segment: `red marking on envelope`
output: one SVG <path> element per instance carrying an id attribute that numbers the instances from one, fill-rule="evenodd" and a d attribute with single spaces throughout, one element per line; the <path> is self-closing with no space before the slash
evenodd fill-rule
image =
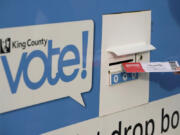
<path id="1" fill-rule="evenodd" d="M 139 72 L 145 72 L 141 64 L 142 63 L 123 63 L 122 65 L 125 71 L 128 72 L 134 72 L 132 73 Z"/>

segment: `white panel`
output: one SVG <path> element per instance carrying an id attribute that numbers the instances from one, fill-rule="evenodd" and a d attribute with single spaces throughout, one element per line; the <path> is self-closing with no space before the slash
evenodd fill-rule
<path id="1" fill-rule="evenodd" d="M 180 107 L 178 104 L 180 101 L 180 94 L 174 96 L 157 101 L 133 108 L 132 108 L 128 110 L 111 114 L 79 123 L 52 131 L 42 134 L 44 135 L 179 135 L 180 131 L 180 122 L 178 119 L 180 116 Z M 129 127 L 129 131 L 125 133 L 125 132 Z M 141 132 L 140 127 L 142 127 L 142 131 Z M 166 122 L 169 121 L 169 124 Z M 120 127 L 119 125 L 120 122 Z M 138 125 L 140 126 L 135 126 Z M 133 133 L 134 130 L 134 134 Z"/>
<path id="2" fill-rule="evenodd" d="M 153 49 L 155 48 L 150 45 L 151 21 L 151 11 L 140 11 L 142 12 L 123 13 L 117 14 L 103 15 L 103 19 L 102 24 L 103 25 L 102 32 L 102 40 L 101 63 L 101 73 L 100 96 L 100 115 L 106 115 L 112 113 L 130 108 L 135 106 L 143 104 L 148 103 L 149 95 L 149 74 L 140 74 L 139 79 L 127 82 L 112 86 L 109 86 L 109 76 L 108 72 L 110 68 L 109 65 L 109 60 L 113 59 L 114 60 L 118 58 L 119 60 L 123 59 L 128 59 L 129 55 L 125 55 L 123 54 L 131 54 L 135 56 L 136 55 L 131 53 L 140 52 Z M 142 53 L 144 59 L 140 62 L 149 62 L 150 57 L 149 56 L 149 52 Z M 113 52 L 113 53 L 106 52 L 107 50 Z M 117 56 L 123 55 L 122 58 Z"/>
<path id="3" fill-rule="evenodd" d="M 93 119 L 86 121 L 76 124 L 75 124 L 71 126 L 65 127 L 66 128 L 59 129 L 42 134 L 45 135 L 98 135 L 98 133 L 100 130 L 101 129 L 100 124 L 100 118 L 96 118 L 94 119 Z"/>
<path id="4" fill-rule="evenodd" d="M 103 124 L 102 135 L 119 135 L 117 134 L 112 134 L 115 130 L 120 131 L 120 135 L 179 135 L 180 131 L 180 126 L 179 128 L 180 123 L 178 121 L 178 115 L 180 115 L 180 106 L 176 103 L 180 103 L 180 93 L 179 95 L 173 96 L 169 98 L 154 102 L 145 105 L 130 109 L 126 111 L 116 113 L 112 115 L 109 115 L 103 118 L 102 121 Z M 140 132 L 140 126 L 134 127 L 139 123 L 142 127 L 142 132 Z M 173 120 L 173 125 L 177 125 L 175 129 L 172 128 L 172 122 Z M 169 125 L 167 122 L 167 115 L 169 115 Z M 152 118 L 152 122 L 148 125 L 146 122 L 150 121 Z M 126 134 L 125 131 L 127 129 L 130 128 L 130 130 Z M 170 126 L 166 132 L 163 130 L 167 129 L 168 125 Z M 121 123 L 120 130 L 119 129 L 119 123 Z M 144 134 L 147 130 L 148 134 Z M 152 127 L 154 127 L 154 133 L 152 128 Z M 152 123 L 154 123 L 154 126 L 152 126 Z M 160 126 L 164 125 L 163 128 Z"/>
<path id="5" fill-rule="evenodd" d="M 5 45 L 6 38 L 10 38 L 11 51 L 8 53 L 0 53 L 0 68 L 1 72 L 0 91 L 0 113 L 9 111 L 28 106 L 66 97 L 71 97 L 84 106 L 83 100 L 81 96 L 81 93 L 90 91 L 92 84 L 92 73 L 93 51 L 93 43 L 94 25 L 92 20 L 88 20 L 84 21 L 80 21 L 61 23 L 41 25 L 22 27 L 3 29 L 0 30 L 1 39 L 3 40 L 2 45 Z M 84 67 L 82 63 L 86 61 L 85 65 Z"/>

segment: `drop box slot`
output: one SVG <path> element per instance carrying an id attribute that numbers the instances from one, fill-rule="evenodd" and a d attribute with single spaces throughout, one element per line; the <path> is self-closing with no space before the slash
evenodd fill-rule
<path id="1" fill-rule="evenodd" d="M 116 65 L 124 63 L 133 62 L 133 59 L 128 59 L 130 60 L 126 60 L 114 62 L 109 63 L 109 67 L 110 66 Z"/>

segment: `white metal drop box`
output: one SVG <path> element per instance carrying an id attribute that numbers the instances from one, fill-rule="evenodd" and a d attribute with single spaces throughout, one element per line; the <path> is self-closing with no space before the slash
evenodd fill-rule
<path id="1" fill-rule="evenodd" d="M 112 113 L 143 104 L 147 103 L 149 98 L 149 74 L 145 73 L 140 74 L 134 73 L 125 73 L 122 69 L 121 64 L 125 62 L 150 62 L 150 51 L 156 48 L 150 43 L 151 27 L 151 11 L 141 11 L 139 12 L 123 13 L 117 14 L 103 15 L 103 19 L 102 24 L 103 25 L 102 32 L 102 40 L 101 63 L 101 73 L 100 96 L 100 116 Z"/>

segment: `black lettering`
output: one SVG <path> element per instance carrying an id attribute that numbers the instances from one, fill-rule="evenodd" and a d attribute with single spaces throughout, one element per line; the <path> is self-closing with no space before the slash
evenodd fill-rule
<path id="1" fill-rule="evenodd" d="M 113 131 L 112 135 L 121 135 L 121 130 L 122 122 L 120 120 L 119 125 L 119 130 L 117 130 Z"/>
<path id="2" fill-rule="evenodd" d="M 21 48 L 24 49 L 26 48 L 26 42 L 22 42 L 21 44 Z"/>
<path id="3" fill-rule="evenodd" d="M 143 135 L 143 127 L 141 123 L 137 123 L 139 124 L 136 124 L 133 130 L 133 135 L 136 135 L 136 130 L 139 126 L 140 131 L 140 135 Z"/>
<path id="4" fill-rule="evenodd" d="M 128 126 L 130 127 L 124 129 L 124 130 L 125 133 L 123 134 L 128 135 L 128 132 L 131 130 L 132 126 Z"/>
<path id="5" fill-rule="evenodd" d="M 171 125 L 173 129 L 176 129 L 178 127 L 179 121 L 179 113 L 180 112 L 176 111 L 172 114 L 171 123 Z M 177 121 L 174 120 L 174 118 L 176 115 Z"/>
<path id="6" fill-rule="evenodd" d="M 161 122 L 161 133 L 165 133 L 169 130 L 169 126 L 170 122 L 169 124 L 170 120 L 169 115 L 168 114 L 164 114 L 164 107 L 162 110 L 162 115 L 161 119 L 162 117 Z M 165 119 L 167 122 L 166 128 L 165 125 Z"/>
<path id="7" fill-rule="evenodd" d="M 15 42 L 12 42 L 12 48 L 17 48 L 17 41 L 13 41 Z"/>
<path id="8" fill-rule="evenodd" d="M 27 41 L 27 45 L 30 46 L 31 46 L 31 39 L 28 39 Z"/>
<path id="9" fill-rule="evenodd" d="M 155 127 L 155 123 L 153 119 L 148 120 L 150 121 L 146 121 L 145 130 L 145 135 L 152 135 L 154 134 Z M 150 129 L 152 129 L 150 134 L 149 133 L 149 126 L 150 124 L 152 128 Z"/>

